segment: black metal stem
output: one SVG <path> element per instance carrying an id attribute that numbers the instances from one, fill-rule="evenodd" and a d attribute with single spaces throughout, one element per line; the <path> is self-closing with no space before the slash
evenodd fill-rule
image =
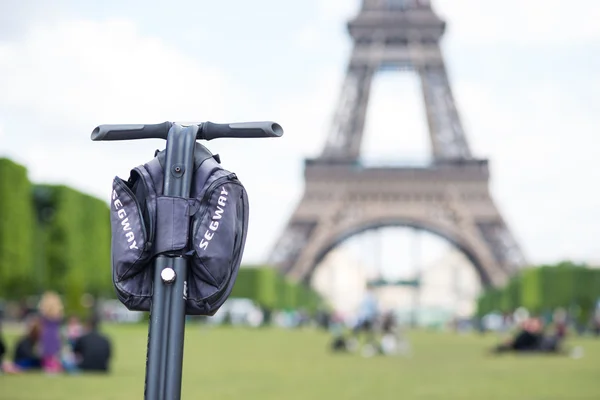
<path id="1" fill-rule="evenodd" d="M 175 274 L 175 281 L 171 284 L 169 296 L 168 327 L 168 339 L 166 345 L 166 371 L 165 400 L 179 400 L 181 391 L 185 318 L 184 284 L 187 277 L 188 262 L 185 258 L 179 257 L 171 260 Z M 165 195 L 189 197 L 192 180 L 195 144 L 198 126 L 191 126 L 181 130 L 174 141 L 170 132 L 167 147 L 165 173 Z M 181 175 L 169 170 L 178 167 L 183 169 Z"/>
<path id="2" fill-rule="evenodd" d="M 181 391 L 185 318 L 184 283 L 187 277 L 188 264 L 186 259 L 181 257 L 159 257 L 155 263 L 152 308 L 149 331 L 149 341 L 147 363 L 145 400 L 179 400 Z M 164 178 L 163 195 L 188 198 L 190 193 L 192 179 L 195 142 L 198 129 L 197 126 L 182 127 L 178 125 L 173 125 L 168 133 Z M 171 283 L 164 283 L 160 274 L 166 268 L 172 268 L 175 272 L 175 280 Z"/>
<path id="3" fill-rule="evenodd" d="M 177 278 L 171 288 L 170 299 L 170 308 L 168 332 L 167 356 L 166 358 L 167 362 L 165 396 L 165 400 L 179 400 L 181 395 L 181 390 L 183 359 L 184 340 L 185 334 L 184 283 L 187 278 L 187 272 L 188 264 L 186 259 L 182 258 L 176 258 L 173 267 Z"/>
<path id="4" fill-rule="evenodd" d="M 164 257 L 158 257 L 155 262 L 154 271 L 153 293 L 148 336 L 148 343 L 146 367 L 146 376 L 145 399 L 160 399 L 158 394 L 165 390 L 161 386 L 161 377 L 165 375 L 162 370 L 164 363 L 161 356 L 162 334 L 164 322 L 164 293 L 161 272 L 167 265 L 168 260 Z"/>

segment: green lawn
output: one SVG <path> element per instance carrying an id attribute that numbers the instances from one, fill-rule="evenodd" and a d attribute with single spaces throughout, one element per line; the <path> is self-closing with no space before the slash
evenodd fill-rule
<path id="1" fill-rule="evenodd" d="M 387 357 L 362 358 L 358 355 L 333 355 L 327 351 L 329 336 L 315 331 L 254 330 L 238 328 L 204 328 L 189 324 L 186 337 L 183 388 L 182 399 L 299 399 L 303 400 L 322 399 L 450 399 L 503 400 L 600 399 L 600 340 L 574 338 L 571 343 L 583 345 L 586 355 L 580 359 L 550 356 L 505 356 L 498 358 L 487 356 L 484 350 L 496 341 L 494 336 L 457 335 L 448 333 L 419 332 L 410 334 L 414 352 L 411 358 Z M 0 400 L 86 399 L 142 399 L 146 340 L 146 328 L 142 325 L 105 327 L 114 342 L 116 355 L 111 376 L 47 376 L 40 374 L 13 376 L 0 376 Z"/>

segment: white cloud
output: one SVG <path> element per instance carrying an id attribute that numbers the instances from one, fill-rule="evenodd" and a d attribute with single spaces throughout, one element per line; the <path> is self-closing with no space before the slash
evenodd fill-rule
<path id="1" fill-rule="evenodd" d="M 294 42 L 302 48 L 308 50 L 318 48 L 327 48 L 331 42 L 332 37 L 347 40 L 346 31 L 344 28 L 346 21 L 356 14 L 360 8 L 358 0 L 328 0 L 314 2 L 315 10 L 314 16 L 307 22 L 305 26 L 295 33 Z"/>
<path id="2" fill-rule="evenodd" d="M 503 43 L 512 47 L 532 45 L 561 45 L 585 42 L 597 42 L 600 35 L 600 26 L 597 22 L 600 18 L 600 3 L 595 0 L 529 0 L 525 1 L 517 0 L 491 1 L 471 0 L 437 0 L 432 2 L 435 9 L 442 16 L 448 20 L 450 34 L 454 45 L 463 44 L 487 45 L 491 46 Z"/>
<path id="3" fill-rule="evenodd" d="M 192 119 L 200 110 L 222 118 L 226 102 L 223 94 L 232 91 L 226 79 L 217 69 L 201 65 L 176 51 L 158 39 L 144 37 L 137 31 L 134 23 L 126 20 L 111 20 L 104 22 L 95 22 L 86 20 L 70 21 L 49 26 L 37 26 L 25 40 L 5 45 L 0 48 L 0 61 L 3 73 L 0 79 L 3 95 L 0 104 L 4 107 L 20 107 L 53 119 L 62 118 L 71 122 L 113 121 L 118 122 L 137 120 Z"/>
<path id="4" fill-rule="evenodd" d="M 316 26 L 311 24 L 312 25 L 306 25 L 295 34 L 294 37 L 295 44 L 304 49 L 309 49 L 316 44 L 319 40 L 319 30 Z"/>
<path id="5" fill-rule="evenodd" d="M 326 1 L 317 1 L 317 9 L 318 13 L 317 15 L 324 19 L 330 19 L 335 21 L 339 21 L 341 19 L 348 18 L 351 16 L 356 14 L 360 8 L 361 1 L 357 0 L 330 0 Z"/>

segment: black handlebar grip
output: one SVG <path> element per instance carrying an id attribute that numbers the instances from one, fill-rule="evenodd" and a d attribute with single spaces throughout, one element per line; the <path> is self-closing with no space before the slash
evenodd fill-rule
<path id="1" fill-rule="evenodd" d="M 279 137 L 283 135 L 283 128 L 278 124 L 271 121 L 263 121 L 261 122 L 231 123 L 229 124 L 218 124 L 210 122 L 203 122 L 198 133 L 198 139 L 211 140 L 217 138 L 256 138 Z"/>
<path id="2" fill-rule="evenodd" d="M 147 125 L 137 124 L 109 125 L 101 125 L 95 128 L 91 135 L 92 141 L 125 140 L 145 139 L 148 138 L 167 139 L 168 133 L 172 125 L 171 121 L 158 124 L 151 124 Z"/>

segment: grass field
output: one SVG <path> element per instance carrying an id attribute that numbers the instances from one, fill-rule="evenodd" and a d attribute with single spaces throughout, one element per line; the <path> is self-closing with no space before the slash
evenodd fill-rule
<path id="1" fill-rule="evenodd" d="M 600 340 L 575 338 L 570 343 L 584 346 L 585 356 L 580 359 L 551 356 L 506 356 L 495 358 L 485 354 L 485 349 L 497 341 L 494 336 L 459 335 L 447 333 L 415 332 L 409 335 L 414 352 L 412 358 L 390 357 L 363 358 L 358 355 L 334 355 L 327 351 L 328 337 L 325 333 L 310 330 L 290 331 L 272 329 L 254 330 L 239 328 L 209 328 L 189 324 L 186 336 L 182 399 L 303 399 L 400 399 L 555 400 L 600 399 Z M 142 399 L 146 342 L 146 328 L 141 325 L 106 326 L 104 330 L 113 338 L 116 354 L 110 376 L 47 376 L 38 373 L 16 376 L 0 376 L 0 400 L 86 399 L 93 400 Z M 15 337 L 9 334 L 9 342 Z"/>

